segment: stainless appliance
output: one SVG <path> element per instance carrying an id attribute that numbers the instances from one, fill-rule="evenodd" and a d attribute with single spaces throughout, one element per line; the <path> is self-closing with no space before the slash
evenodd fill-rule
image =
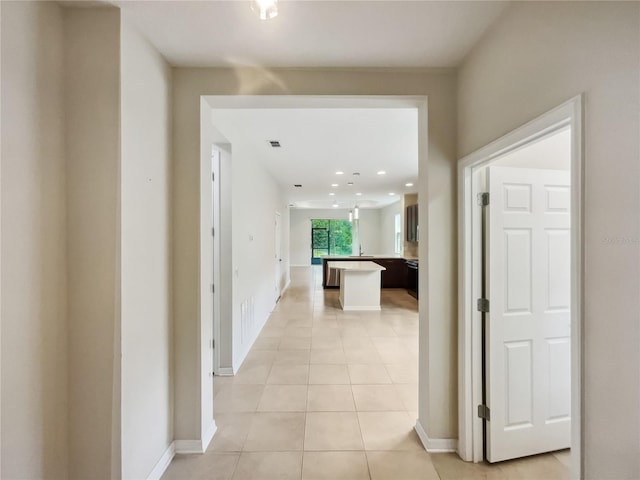
<path id="1" fill-rule="evenodd" d="M 408 293 L 418 299 L 418 278 L 419 262 L 416 258 L 416 260 L 406 260 L 407 270 L 407 289 Z"/>

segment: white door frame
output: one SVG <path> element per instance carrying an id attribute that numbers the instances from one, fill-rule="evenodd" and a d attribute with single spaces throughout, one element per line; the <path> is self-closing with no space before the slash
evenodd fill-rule
<path id="1" fill-rule="evenodd" d="M 477 462 L 482 461 L 482 421 L 477 415 L 477 405 L 481 404 L 482 379 L 481 374 L 481 340 L 480 321 L 475 308 L 476 300 L 479 296 L 477 255 L 474 251 L 473 232 L 476 201 L 473 197 L 473 171 L 499 157 L 523 147 L 562 128 L 571 127 L 572 156 L 571 161 L 571 289 L 571 393 L 572 425 L 571 478 L 580 478 L 583 471 L 582 406 L 584 396 L 582 385 L 582 333 L 584 245 L 583 230 L 583 96 L 577 96 L 460 160 L 458 168 L 459 293 L 459 337 L 458 341 L 459 383 L 459 432 L 458 453 L 463 460 Z"/>
<path id="2" fill-rule="evenodd" d="M 211 193 L 212 205 L 213 251 L 213 284 L 218 286 L 213 293 L 213 341 L 214 343 L 212 365 L 214 373 L 220 375 L 220 349 L 221 345 L 220 324 L 220 285 L 221 273 L 220 264 L 221 260 L 220 253 L 220 208 L 221 204 L 220 189 L 220 158 L 221 152 L 214 143 L 214 148 L 218 154 L 216 159 L 212 151 L 212 189 Z"/>
<path id="3" fill-rule="evenodd" d="M 282 239 L 282 217 L 280 212 L 276 211 L 275 214 L 275 237 L 274 241 L 275 245 L 275 254 L 276 286 L 276 293 L 274 305 L 275 306 L 280 298 L 282 293 L 282 268 L 281 264 L 282 258 L 282 249 L 281 245 Z"/>

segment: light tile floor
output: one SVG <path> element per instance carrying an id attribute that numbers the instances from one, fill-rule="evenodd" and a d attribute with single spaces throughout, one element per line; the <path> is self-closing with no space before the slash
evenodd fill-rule
<path id="1" fill-rule="evenodd" d="M 508 479 L 554 480 L 568 478 L 568 451 L 505 462 L 495 465 L 465 463 L 456 454 L 430 454 L 425 451 L 413 428 L 417 414 L 418 346 L 417 301 L 402 290 L 382 290 L 382 312 L 365 313 L 343 312 L 339 307 L 337 290 L 322 290 L 320 268 L 292 268 L 292 281 L 235 377 L 215 377 L 214 410 L 218 429 L 205 455 L 178 455 L 162 479 L 222 479 L 226 480 L 263 479 L 399 480 Z"/>

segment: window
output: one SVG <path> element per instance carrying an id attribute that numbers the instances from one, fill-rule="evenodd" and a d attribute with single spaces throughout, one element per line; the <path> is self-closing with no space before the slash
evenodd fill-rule
<path id="1" fill-rule="evenodd" d="M 402 246 L 401 223 L 401 215 L 396 213 L 394 218 L 395 226 L 395 254 L 401 254 L 402 250 Z"/>
<path id="2" fill-rule="evenodd" d="M 347 220 L 312 219 L 312 264 L 321 264 L 321 255 L 352 255 L 352 224 Z"/>

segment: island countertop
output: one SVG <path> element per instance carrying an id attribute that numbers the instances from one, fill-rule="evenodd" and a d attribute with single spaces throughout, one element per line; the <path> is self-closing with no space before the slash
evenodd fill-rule
<path id="1" fill-rule="evenodd" d="M 319 258 L 329 261 L 334 260 L 339 260 L 343 261 L 347 260 L 360 261 L 365 261 L 371 259 L 392 259 L 413 260 L 417 260 L 417 257 L 409 256 L 405 256 L 398 254 L 374 254 L 372 255 L 364 255 L 360 256 L 356 255 L 323 255 Z"/>
<path id="2" fill-rule="evenodd" d="M 333 269 L 341 270 L 358 271 L 379 271 L 386 270 L 386 268 L 374 262 L 370 261 L 338 261 L 334 262 L 328 261 L 328 268 Z"/>
<path id="3" fill-rule="evenodd" d="M 322 255 L 322 284 L 323 288 L 339 288 L 339 280 L 337 275 L 330 275 L 331 271 L 336 271 L 337 267 L 332 265 L 331 270 L 328 263 L 358 263 L 373 262 L 385 268 L 381 272 L 381 288 L 406 288 L 408 276 L 407 269 L 407 262 L 415 257 L 392 254 L 376 254 L 374 255 L 351 256 L 347 255 Z"/>

